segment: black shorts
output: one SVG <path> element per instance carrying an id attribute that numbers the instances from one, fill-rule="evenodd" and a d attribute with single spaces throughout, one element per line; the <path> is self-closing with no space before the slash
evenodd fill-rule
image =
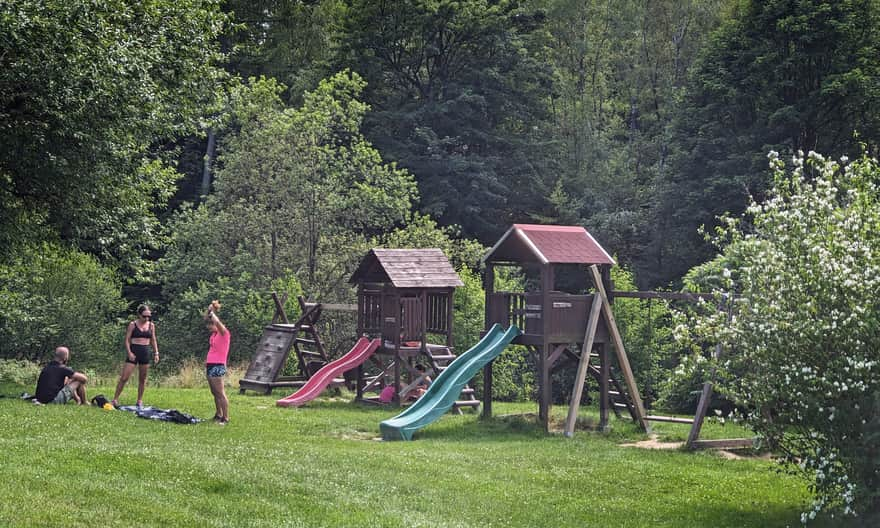
<path id="1" fill-rule="evenodd" d="M 150 362 L 151 349 L 150 345 L 146 345 L 130 344 L 130 351 L 134 354 L 135 358 L 134 360 L 130 359 L 126 354 L 126 363 L 130 363 L 140 365 L 148 365 Z"/>

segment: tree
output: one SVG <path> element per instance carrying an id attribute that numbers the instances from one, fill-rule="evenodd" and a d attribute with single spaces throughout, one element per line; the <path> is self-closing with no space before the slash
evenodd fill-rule
<path id="1" fill-rule="evenodd" d="M 219 0 L 148 0 L 143 2 L 66 0 L 17 0 L 0 4 L 0 156 L 0 241 L 4 246 L 38 236 L 63 239 L 114 263 L 133 265 L 155 242 L 157 227 L 153 212 L 170 198 L 176 176 L 160 156 L 164 144 L 197 129 L 198 119 L 212 102 L 221 74 L 215 65 L 222 57 L 217 38 L 224 30 L 227 18 L 218 10 Z"/>
<path id="2" fill-rule="evenodd" d="M 356 70 L 369 82 L 366 99 L 374 109 L 367 121 L 366 133 L 384 154 L 415 174 L 422 198 L 421 211 L 437 219 L 443 225 L 459 224 L 465 234 L 487 241 L 500 234 L 510 220 L 523 217 L 544 195 L 536 148 L 540 141 L 534 128 L 546 113 L 539 91 L 550 75 L 534 49 L 544 15 L 524 8 L 517 1 L 453 0 L 417 0 L 395 1 L 349 0 L 339 36 L 338 63 Z M 518 192 L 527 188 L 535 192 Z"/>
<path id="3" fill-rule="evenodd" d="M 723 251 L 716 260 L 692 271 L 691 278 L 703 288 L 715 285 L 721 291 L 740 294 L 730 321 L 724 313 L 711 313 L 694 321 L 696 337 L 721 343 L 725 352 L 720 389 L 749 411 L 746 421 L 773 446 L 781 450 L 789 467 L 811 480 L 816 499 L 804 520 L 825 509 L 854 515 L 880 511 L 880 451 L 876 440 L 880 435 L 880 349 L 877 337 L 880 315 L 876 294 L 880 289 L 880 165 L 867 155 L 849 164 L 845 157 L 838 163 L 811 152 L 805 160 L 802 153 L 795 156 L 790 173 L 774 151 L 770 155 L 774 181 L 763 203 L 752 202 L 743 220 L 725 219 L 716 239 Z"/>
<path id="4" fill-rule="evenodd" d="M 264 76 L 275 79 L 287 86 L 286 99 L 298 105 L 304 92 L 332 73 L 330 63 L 334 45 L 334 28 L 342 15 L 342 0 L 228 0 L 223 7 L 230 12 L 238 25 L 236 30 L 229 38 L 231 46 L 229 69 L 244 78 Z"/>
<path id="5" fill-rule="evenodd" d="M 296 276 L 309 296 L 344 298 L 349 290 L 344 280 L 368 245 L 370 238 L 404 222 L 417 195 L 412 175 L 385 162 L 359 131 L 368 106 L 358 99 L 365 83 L 356 73 L 342 72 L 321 82 L 315 90 L 305 94 L 302 107 L 285 110 L 278 95 L 284 88 L 270 80 L 256 80 L 233 95 L 233 118 L 239 129 L 221 142 L 216 189 L 199 208 L 181 214 L 173 244 L 163 262 L 170 294 L 187 289 L 199 279 L 212 280 L 224 275 L 227 268 L 250 272 L 257 286 L 289 273 Z"/>
<path id="6" fill-rule="evenodd" d="M 552 139 L 553 160 L 548 209 L 539 216 L 542 221 L 587 225 L 622 262 L 633 265 L 641 276 L 650 277 L 653 263 L 645 262 L 644 251 L 651 239 L 653 220 L 651 213 L 657 176 L 667 171 L 670 152 L 668 129 L 673 113 L 674 103 L 700 47 L 724 13 L 724 0 L 695 2 L 665 1 L 645 2 L 546 0 L 547 56 L 554 74 L 550 98 L 551 118 L 545 134 Z"/>
<path id="7" fill-rule="evenodd" d="M 855 133 L 863 140 L 875 146 L 880 138 L 880 112 L 877 105 L 880 94 L 880 64 L 876 59 L 880 50 L 880 38 L 876 30 L 880 21 L 880 4 L 875 0 L 848 0 L 839 2 L 777 0 L 757 2 L 743 2 L 732 18 L 725 22 L 706 47 L 689 81 L 671 129 L 673 149 L 670 171 L 664 173 L 658 187 L 659 199 L 654 209 L 655 241 L 650 253 L 655 268 L 661 270 L 653 281 L 667 281 L 677 277 L 694 264 L 711 257 L 711 250 L 696 233 L 698 225 L 714 225 L 715 217 L 726 211 L 735 214 L 743 211 L 751 193 L 759 196 L 768 185 L 761 169 L 763 153 L 771 149 L 788 155 L 800 150 L 815 150 L 841 155 L 859 150 Z"/>
<path id="8" fill-rule="evenodd" d="M 112 360 L 122 358 L 117 352 L 121 349 L 124 325 L 118 318 L 126 304 L 120 295 L 120 280 L 113 270 L 101 265 L 95 258 L 80 251 L 55 244 L 44 243 L 20 247 L 0 264 L 0 358 L 12 358 L 40 362 L 50 359 L 54 348 L 62 344 L 74 351 L 78 365 L 106 368 Z"/>

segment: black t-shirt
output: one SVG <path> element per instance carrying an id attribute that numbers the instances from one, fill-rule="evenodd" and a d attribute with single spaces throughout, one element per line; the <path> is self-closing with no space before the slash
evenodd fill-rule
<path id="1" fill-rule="evenodd" d="M 52 361 L 42 370 L 38 380 L 35 393 L 36 399 L 42 403 L 48 403 L 52 401 L 65 384 L 65 378 L 72 377 L 75 372 L 74 370 L 56 361 Z"/>

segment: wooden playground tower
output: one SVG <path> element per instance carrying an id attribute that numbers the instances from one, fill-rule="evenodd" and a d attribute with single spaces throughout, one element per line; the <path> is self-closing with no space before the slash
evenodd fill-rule
<path id="1" fill-rule="evenodd" d="M 564 431 L 567 436 L 572 436 L 587 373 L 596 379 L 599 389 L 600 429 L 608 428 L 609 409 L 619 416 L 624 409 L 643 430 L 649 431 L 651 421 L 692 424 L 686 445 L 690 448 L 734 448 L 751 446 L 752 439 L 698 440 L 712 392 L 712 384 L 708 382 L 704 385 L 696 416 L 692 419 L 647 414 L 640 395 L 612 309 L 614 296 L 652 299 L 656 298 L 690 300 L 705 299 L 708 295 L 665 292 L 613 292 L 610 276 L 613 259 L 582 226 L 514 224 L 485 256 L 486 330 L 497 322 L 503 326 L 515 325 L 524 332 L 511 343 L 524 346 L 537 357 L 539 373 L 539 418 L 548 430 L 552 395 L 552 372 L 567 360 L 578 365 Z M 521 292 L 495 292 L 495 268 L 499 266 L 516 266 L 537 277 L 533 291 Z M 592 287 L 592 294 L 568 293 L 556 290 L 557 270 L 568 267 L 568 279 L 572 278 L 571 267 L 579 268 L 581 281 L 566 287 L 582 292 Z M 492 363 L 484 368 L 483 416 L 492 416 Z M 613 348 L 616 367 L 612 363 L 609 347 Z M 720 355 L 720 348 L 716 346 L 715 357 Z"/>
<path id="2" fill-rule="evenodd" d="M 425 365 L 428 375 L 437 375 L 456 357 L 453 351 L 453 301 L 454 289 L 464 285 L 440 249 L 386 249 L 374 248 L 364 258 L 348 282 L 357 285 L 357 335 L 381 339 L 382 344 L 369 361 L 379 373 L 366 377 L 364 366 L 358 367 L 356 400 L 378 402 L 376 397 L 365 397 L 365 393 L 378 391 L 390 380 L 397 388 L 393 402 L 400 405 L 402 397 L 426 375 L 415 368 L 417 364 Z M 462 407 L 480 405 L 469 386 L 454 407 L 457 411 Z M 431 340 L 441 341 L 435 345 Z"/>
<path id="3" fill-rule="evenodd" d="M 552 372 L 568 359 L 579 364 L 579 384 L 582 388 L 586 372 L 597 378 L 600 390 L 600 428 L 608 426 L 608 411 L 626 408 L 643 429 L 648 429 L 648 422 L 610 306 L 610 269 L 614 262 L 612 258 L 583 227 L 514 224 L 500 239 L 483 259 L 486 266 L 484 285 L 486 296 L 486 329 L 497 322 L 503 326 L 516 325 L 524 332 L 512 342 L 524 346 L 537 357 L 539 389 L 539 419 L 548 430 L 552 395 Z M 495 292 L 495 268 L 499 266 L 517 266 L 539 278 L 536 290 L 527 292 Z M 589 268 L 594 294 L 575 294 L 556 290 L 556 273 L 559 267 L 572 265 Z M 484 370 L 483 416 L 492 416 L 492 368 L 491 363 Z M 613 341 L 618 364 L 623 374 L 623 385 L 612 374 L 608 346 Z M 591 285 L 585 281 L 575 289 L 585 291 Z"/>

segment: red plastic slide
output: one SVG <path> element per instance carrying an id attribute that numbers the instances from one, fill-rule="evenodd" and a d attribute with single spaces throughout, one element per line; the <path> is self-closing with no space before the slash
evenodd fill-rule
<path id="1" fill-rule="evenodd" d="M 309 379 L 307 383 L 296 392 L 285 398 L 277 400 L 276 404 L 283 407 L 300 406 L 319 396 L 336 377 L 360 365 L 370 357 L 380 345 L 380 339 L 370 340 L 362 336 L 348 353 L 324 366 Z"/>

